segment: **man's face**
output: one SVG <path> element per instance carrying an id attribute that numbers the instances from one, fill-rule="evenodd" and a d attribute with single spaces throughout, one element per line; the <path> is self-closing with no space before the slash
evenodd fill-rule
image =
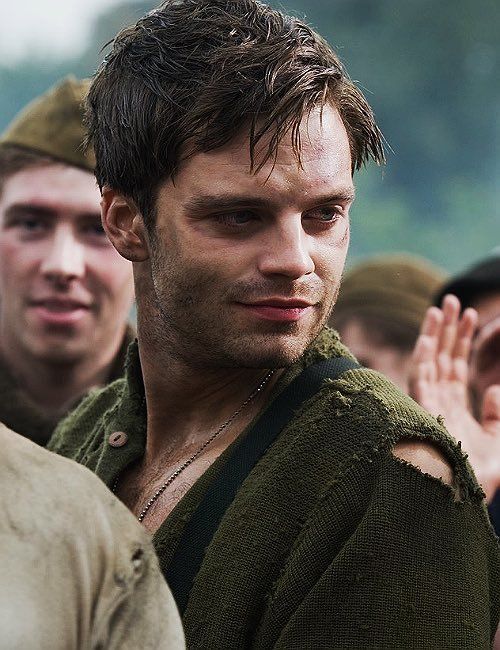
<path id="1" fill-rule="evenodd" d="M 477 333 L 472 348 L 471 361 L 470 384 L 476 406 L 480 407 L 484 393 L 488 387 L 494 384 L 500 384 L 500 291 L 485 294 L 471 304 L 478 312 L 478 324 Z"/>
<path id="2" fill-rule="evenodd" d="M 0 340 L 3 350 L 9 350 L 10 355 L 27 354 L 46 362 L 73 362 L 83 357 L 97 355 L 121 339 L 133 296 L 131 264 L 120 257 L 109 242 L 100 225 L 99 192 L 91 173 L 61 163 L 25 169 L 7 178 L 0 196 Z"/>
<path id="3" fill-rule="evenodd" d="M 174 179 L 161 186 L 158 196 L 156 226 L 151 249 L 151 261 L 155 305 L 162 323 L 162 338 L 170 351 L 192 364 L 217 367 L 281 367 L 297 359 L 322 328 L 336 299 L 349 239 L 349 209 L 354 196 L 349 145 L 345 128 L 337 111 L 327 106 L 321 116 L 318 110 L 303 122 L 301 129 L 301 166 L 297 161 L 288 136 L 279 146 L 276 159 L 268 162 L 257 174 L 251 172 L 247 136 L 242 134 L 227 145 L 214 151 L 194 155 L 183 164 Z"/>
<path id="4" fill-rule="evenodd" d="M 377 371 L 385 375 L 404 392 L 408 392 L 408 378 L 411 361 L 411 352 L 405 352 L 396 347 L 377 341 L 368 328 L 358 318 L 350 318 L 339 330 L 342 340 L 362 365 Z"/>

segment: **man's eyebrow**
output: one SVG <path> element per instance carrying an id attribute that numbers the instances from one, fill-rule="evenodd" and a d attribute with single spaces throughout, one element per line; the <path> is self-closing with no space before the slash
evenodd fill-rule
<path id="1" fill-rule="evenodd" d="M 337 202 L 343 202 L 345 203 L 354 201 L 356 196 L 355 187 L 350 188 L 341 190 L 333 194 L 327 195 L 323 197 L 316 197 L 315 202 L 318 204 L 327 204 Z"/>
<path id="2" fill-rule="evenodd" d="M 193 197 L 185 204 L 184 208 L 186 212 L 195 214 L 215 210 L 228 210 L 238 208 L 247 207 L 268 208 L 272 206 L 272 201 L 251 195 L 240 195 L 223 194 L 219 195 L 200 195 Z M 337 202 L 341 202 L 345 203 L 354 201 L 355 196 L 355 192 L 354 188 L 349 188 L 330 194 L 313 197 L 308 202 L 312 206 L 330 204 Z"/>
<path id="3" fill-rule="evenodd" d="M 27 215 L 47 219 L 54 219 L 57 215 L 57 210 L 46 206 L 41 206 L 31 203 L 17 203 L 10 205 L 6 210 L 4 215 L 8 218 L 14 217 L 18 214 Z M 99 208 L 94 211 L 96 212 L 86 211 L 77 214 L 77 218 L 88 219 L 96 219 L 100 220 L 101 218 Z"/>
<path id="4" fill-rule="evenodd" d="M 190 213 L 204 212 L 212 210 L 219 210 L 232 209 L 242 207 L 269 207 L 269 201 L 250 195 L 246 196 L 242 195 L 237 196 L 229 194 L 225 195 L 199 195 L 190 199 L 184 206 L 186 211 Z"/>
<path id="5" fill-rule="evenodd" d="M 26 214 L 43 218 L 50 218 L 54 217 L 56 213 L 53 209 L 44 206 L 40 206 L 30 203 L 16 203 L 11 205 L 7 208 L 5 212 L 5 216 L 8 217 L 16 216 L 17 213 Z"/>

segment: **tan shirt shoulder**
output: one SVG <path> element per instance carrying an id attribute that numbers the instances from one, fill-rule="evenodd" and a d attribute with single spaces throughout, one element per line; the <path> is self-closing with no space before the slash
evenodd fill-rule
<path id="1" fill-rule="evenodd" d="M 105 648 L 109 649 L 164 648 L 184 648 L 182 629 L 173 598 L 162 577 L 148 536 L 131 514 L 91 472 L 70 460 L 56 456 L 0 425 L 0 504 L 3 515 L 0 521 L 0 554 L 3 559 L 0 569 L 0 625 L 3 647 L 30 649 Z"/>

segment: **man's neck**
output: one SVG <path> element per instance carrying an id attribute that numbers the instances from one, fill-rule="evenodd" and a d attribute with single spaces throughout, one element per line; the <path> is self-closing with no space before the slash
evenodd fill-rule
<path id="1" fill-rule="evenodd" d="M 121 338 L 117 347 L 116 343 L 105 351 L 100 350 L 98 355 L 89 356 L 72 361 L 62 362 L 57 361 L 52 362 L 42 358 L 38 358 L 26 352 L 16 350 L 0 341 L 0 352 L 8 369 L 21 389 L 44 416 L 52 418 L 62 416 L 84 395 L 92 388 L 104 385 L 108 380 L 117 353 L 122 342 Z"/>
<path id="2" fill-rule="evenodd" d="M 146 462 L 186 449 L 186 455 L 200 446 L 227 421 L 231 419 L 231 425 L 222 437 L 228 445 L 262 408 L 271 389 L 280 373 L 276 372 L 266 379 L 269 369 L 227 368 L 200 368 L 170 356 L 166 350 L 152 346 L 148 336 L 142 337 L 139 327 L 139 351 L 147 404 L 147 429 Z M 264 379 L 266 384 L 259 391 L 255 392 Z"/>

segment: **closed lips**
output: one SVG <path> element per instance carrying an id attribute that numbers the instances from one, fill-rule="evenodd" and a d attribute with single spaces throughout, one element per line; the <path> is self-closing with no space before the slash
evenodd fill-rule
<path id="1" fill-rule="evenodd" d="M 66 300 L 46 299 L 44 300 L 38 300 L 33 302 L 32 305 L 36 307 L 43 307 L 51 311 L 60 312 L 71 311 L 79 309 L 88 309 L 89 306 L 81 302 L 70 300 Z"/>

